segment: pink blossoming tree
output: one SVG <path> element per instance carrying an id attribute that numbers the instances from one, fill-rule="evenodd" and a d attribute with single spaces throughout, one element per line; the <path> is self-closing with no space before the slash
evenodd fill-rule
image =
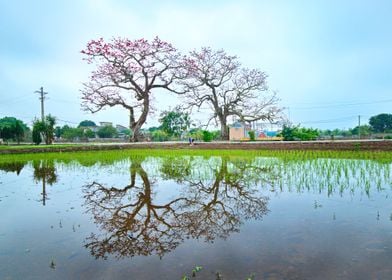
<path id="1" fill-rule="evenodd" d="M 148 41 L 144 39 L 132 40 L 121 38 L 115 38 L 108 42 L 103 39 L 91 40 L 85 49 L 81 51 L 85 56 L 87 62 L 96 66 L 94 71 L 92 71 L 89 82 L 85 83 L 82 92 L 82 108 L 93 113 L 97 112 L 107 107 L 120 106 L 128 110 L 130 115 L 129 122 L 130 129 L 133 133 L 130 140 L 136 143 L 140 138 L 140 129 L 147 119 L 148 114 L 151 110 L 152 94 L 154 90 L 161 89 L 177 93 L 180 93 L 174 89 L 176 82 L 180 77 L 181 66 L 178 64 L 182 61 L 180 55 L 172 45 L 156 37 L 153 41 Z"/>
<path id="2" fill-rule="evenodd" d="M 236 56 L 229 56 L 225 51 L 221 50 L 215 51 L 209 48 L 203 48 L 199 51 L 192 51 L 186 59 L 187 78 L 182 81 L 183 85 L 188 89 L 185 95 L 185 102 L 191 107 L 195 107 L 199 108 L 203 106 L 209 107 L 213 113 L 208 121 L 214 120 L 221 125 L 221 139 L 228 139 L 228 116 L 235 116 L 242 121 L 248 121 L 267 120 L 272 121 L 279 117 L 282 109 L 277 106 L 279 100 L 275 93 L 269 93 L 266 83 L 267 74 L 257 69 L 251 69 L 243 68 Z"/>

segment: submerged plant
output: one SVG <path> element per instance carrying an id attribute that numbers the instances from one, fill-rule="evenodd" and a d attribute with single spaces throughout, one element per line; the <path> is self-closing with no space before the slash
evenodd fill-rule
<path id="1" fill-rule="evenodd" d="M 202 270 L 202 267 L 200 266 L 195 266 L 195 267 L 192 271 L 192 277 L 196 277 L 196 273 Z"/>
<path id="2" fill-rule="evenodd" d="M 50 268 L 53 269 L 57 268 L 56 267 L 56 264 L 53 258 L 52 259 L 50 264 Z"/>

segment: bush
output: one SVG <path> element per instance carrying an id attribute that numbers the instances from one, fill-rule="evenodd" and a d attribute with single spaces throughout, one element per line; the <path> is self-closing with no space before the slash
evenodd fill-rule
<path id="1" fill-rule="evenodd" d="M 33 142 L 35 145 L 39 145 L 42 141 L 41 134 L 42 127 L 41 129 L 41 122 L 37 122 L 33 124 L 32 138 Z"/>
<path id="2" fill-rule="evenodd" d="M 152 141 L 156 141 L 160 142 L 164 141 L 168 141 L 169 137 L 168 133 L 164 132 L 166 131 L 160 130 L 156 130 L 152 132 L 151 131 L 151 135 Z"/>
<path id="3" fill-rule="evenodd" d="M 291 127 L 287 126 L 284 126 L 282 131 L 281 134 L 285 141 L 291 141 L 298 140 L 303 141 L 316 140 L 319 135 L 319 131 L 317 129 L 307 128 L 302 128 L 298 126 Z"/>
<path id="4" fill-rule="evenodd" d="M 214 134 L 206 130 L 204 130 L 202 131 L 203 135 L 203 141 L 206 142 L 211 142 L 213 138 L 214 135 L 212 135 Z"/>
<path id="5" fill-rule="evenodd" d="M 248 132 L 248 133 L 250 140 L 251 141 L 255 141 L 256 139 L 255 131 L 252 130 Z"/>
<path id="6" fill-rule="evenodd" d="M 117 132 L 115 128 L 113 126 L 109 125 L 102 127 L 97 131 L 97 135 L 101 138 L 112 138 L 117 136 Z"/>

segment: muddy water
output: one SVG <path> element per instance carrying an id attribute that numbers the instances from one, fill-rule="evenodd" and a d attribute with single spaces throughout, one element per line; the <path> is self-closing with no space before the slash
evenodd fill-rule
<path id="1" fill-rule="evenodd" d="M 312 279 L 391 279 L 392 272 L 392 164 L 372 161 L 333 159 L 321 159 L 305 161 L 287 161 L 277 158 L 212 158 L 194 157 L 166 158 L 129 158 L 104 165 L 100 163 L 85 165 L 79 162 L 65 163 L 58 161 L 36 161 L 0 164 L 0 279 L 181 279 L 185 275 L 191 278 L 193 269 L 197 279 Z"/>

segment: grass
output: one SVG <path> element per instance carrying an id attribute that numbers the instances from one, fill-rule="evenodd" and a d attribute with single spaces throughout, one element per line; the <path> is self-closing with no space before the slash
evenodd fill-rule
<path id="1" fill-rule="evenodd" d="M 268 150 L 204 150 L 182 149 L 133 149 L 130 150 L 87 151 L 69 152 L 26 153 L 20 154 L 6 154 L 0 155 L 0 163 L 20 161 L 43 160 L 52 160 L 68 162 L 76 160 L 83 164 L 89 165 L 96 162 L 109 163 L 130 157 L 169 157 L 192 156 L 201 156 L 207 158 L 213 156 L 223 156 L 231 158 L 236 157 L 250 158 L 259 157 L 270 157 L 279 158 L 285 161 L 298 161 L 323 158 L 336 159 L 351 159 L 372 160 L 383 163 L 392 163 L 392 152 L 346 151 L 308 151 Z"/>
<path id="2" fill-rule="evenodd" d="M 0 150 L 9 150 L 28 149 L 53 149 L 71 147 L 85 146 L 87 144 L 60 144 L 46 145 L 42 145 L 22 144 L 18 145 L 14 144 L 9 144 L 11 145 L 0 145 Z"/>

